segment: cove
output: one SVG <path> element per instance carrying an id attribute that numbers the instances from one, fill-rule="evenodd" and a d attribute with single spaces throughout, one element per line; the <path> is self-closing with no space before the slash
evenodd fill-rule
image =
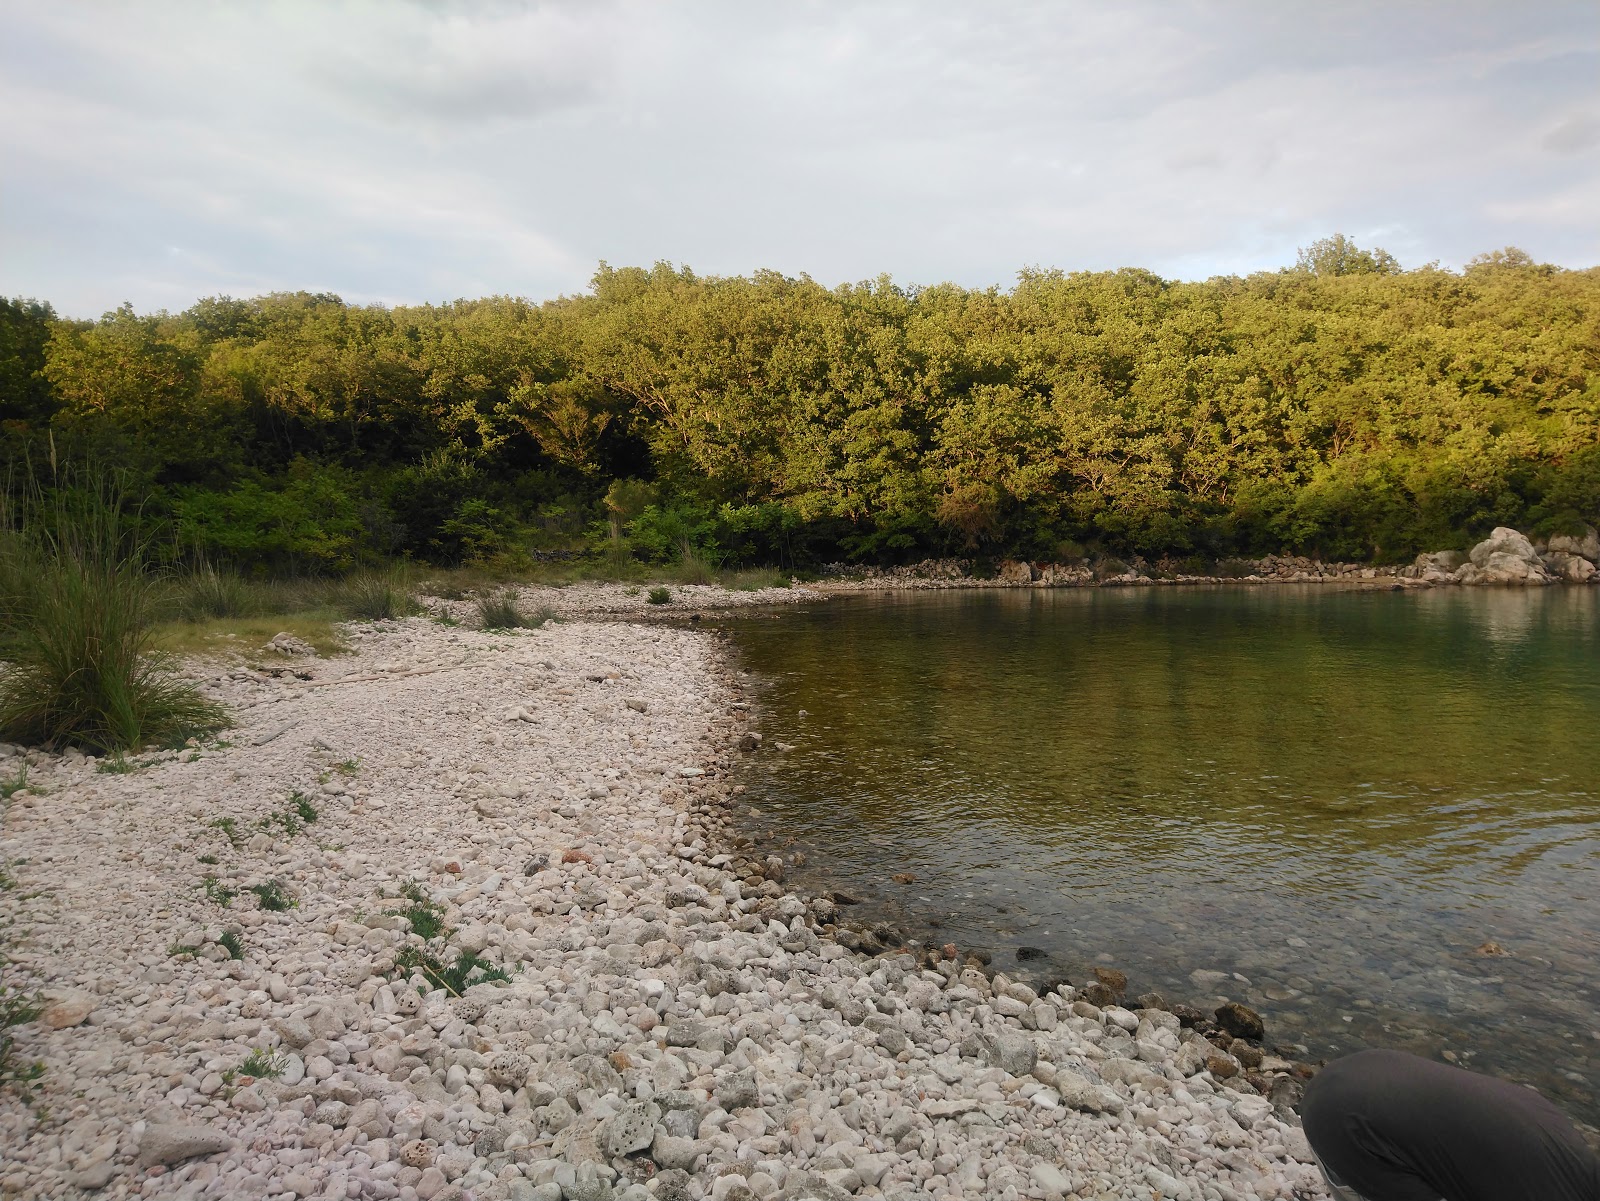
<path id="1" fill-rule="evenodd" d="M 1581 1121 L 1600 1122 L 1592 1087 L 1600 1054 L 1600 588 L 1387 591 L 1284 586 L 1146 589 L 994 590 L 852 595 L 726 626 L 758 699 L 765 748 L 749 760 L 738 822 L 761 846 L 806 856 L 790 879 L 804 889 L 840 889 L 862 898 L 851 920 L 892 924 L 904 939 L 982 949 L 1013 977 L 1083 981 L 1096 963 L 1126 970 L 1132 996 L 1148 990 L 1203 1007 L 1238 999 L 1265 1015 L 1269 1042 L 1316 1060 L 1372 1045 L 1404 1047 L 1537 1085 Z"/>

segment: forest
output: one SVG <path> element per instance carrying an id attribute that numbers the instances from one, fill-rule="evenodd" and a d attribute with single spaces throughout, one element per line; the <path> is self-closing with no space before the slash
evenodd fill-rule
<path id="1" fill-rule="evenodd" d="M 1432 265 L 1410 270 L 1335 235 L 1280 271 L 1179 283 L 1136 268 L 1096 273 L 1025 269 L 1011 288 L 903 287 L 886 278 L 833 288 L 764 270 L 747 277 L 707 277 L 673 265 L 598 269 L 587 293 L 540 303 L 508 296 L 388 309 L 305 292 L 202 300 L 181 313 L 140 313 L 126 305 L 95 320 L 64 319 L 39 300 L 0 300 L 0 445 L 11 481 L 49 479 L 62 463 L 111 464 L 170 534 L 170 552 L 257 573 L 338 574 L 375 561 L 522 567 L 550 557 L 619 556 L 651 564 L 691 554 L 716 565 L 772 564 L 804 571 L 832 561 L 890 563 L 945 555 L 1066 561 L 1107 554 L 1192 561 L 1284 551 L 1384 563 L 1470 543 L 1497 524 L 1549 535 L 1600 517 L 1600 272 L 1540 265 L 1513 248 L 1481 256 L 1459 273 Z"/>

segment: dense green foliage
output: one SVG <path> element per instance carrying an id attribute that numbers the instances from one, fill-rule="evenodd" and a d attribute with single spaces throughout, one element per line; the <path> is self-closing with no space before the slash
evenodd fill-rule
<path id="1" fill-rule="evenodd" d="M 1483 257 L 1464 272 L 1400 269 L 1391 257 L 1333 237 L 1310 248 L 1286 271 L 1179 284 L 1136 269 L 1097 274 L 1026 270 L 1011 291 L 896 287 L 886 279 L 834 289 L 764 271 L 750 278 L 706 278 L 673 267 L 598 270 L 590 294 L 539 304 L 503 298 L 384 310 L 305 293 L 203 301 L 182 314 L 139 315 L 126 306 L 94 322 L 66 321 L 27 301 L 0 309 L 0 413 L 12 456 L 95 455 L 133 470 L 185 549 L 243 567 L 337 570 L 395 555 L 437 563 L 524 561 L 539 549 L 731 563 L 913 558 L 932 553 L 1070 558 L 1088 551 L 1209 556 L 1282 550 L 1385 560 L 1463 543 L 1496 523 L 1547 533 L 1600 515 L 1600 268 L 1574 272 L 1535 264 L 1514 249 Z"/>

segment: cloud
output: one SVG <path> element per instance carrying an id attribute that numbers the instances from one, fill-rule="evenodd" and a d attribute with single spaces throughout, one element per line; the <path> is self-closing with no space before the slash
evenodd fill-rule
<path id="1" fill-rule="evenodd" d="M 1337 230 L 1382 244 L 1406 261 L 1459 263 L 1489 247 L 1520 243 L 1538 258 L 1580 267 L 1600 260 L 1600 235 L 1584 217 L 1600 190 L 1594 79 L 1600 76 L 1600 10 L 1589 4 L 1519 6 L 1461 0 L 1448 8 L 1346 0 L 1294 7 L 1247 0 L 1133 0 L 1115 5 L 1039 2 L 752 5 L 731 0 L 441 4 L 347 2 L 224 6 L 177 0 L 130 6 L 0 0 L 0 104 L 27 117 L 0 127 L 0 292 L 41 295 L 69 313 L 94 314 L 123 300 L 179 307 L 208 292 L 310 287 L 365 301 L 439 300 L 491 291 L 542 296 L 582 289 L 596 262 L 682 261 L 718 274 L 770 267 L 834 282 L 891 273 L 906 282 L 1006 283 L 1024 263 L 1095 269 L 1133 264 L 1190 277 L 1290 263 L 1296 246 Z"/>

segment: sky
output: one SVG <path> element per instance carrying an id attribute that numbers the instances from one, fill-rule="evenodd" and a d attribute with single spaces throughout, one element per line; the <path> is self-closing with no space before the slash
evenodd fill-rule
<path id="1" fill-rule="evenodd" d="M 384 305 L 508 293 L 541 299 L 584 290 L 597 265 L 685 264 L 704 274 L 746 274 L 763 267 L 832 284 L 889 275 L 902 284 L 1010 285 L 1023 266 L 1095 271 L 1133 265 L 1185 280 L 1287 266 L 1298 248 L 1337 231 L 1392 252 L 1407 268 L 1436 260 L 1448 268 L 1510 243 L 1567 268 L 1600 265 L 1600 0 L 1192 0 L 888 2 L 637 0 L 530 2 L 223 3 L 0 0 L 0 217 L 0 294 L 48 299 L 65 316 L 94 316 L 121 303 L 178 311 L 203 296 L 306 289 Z"/>

